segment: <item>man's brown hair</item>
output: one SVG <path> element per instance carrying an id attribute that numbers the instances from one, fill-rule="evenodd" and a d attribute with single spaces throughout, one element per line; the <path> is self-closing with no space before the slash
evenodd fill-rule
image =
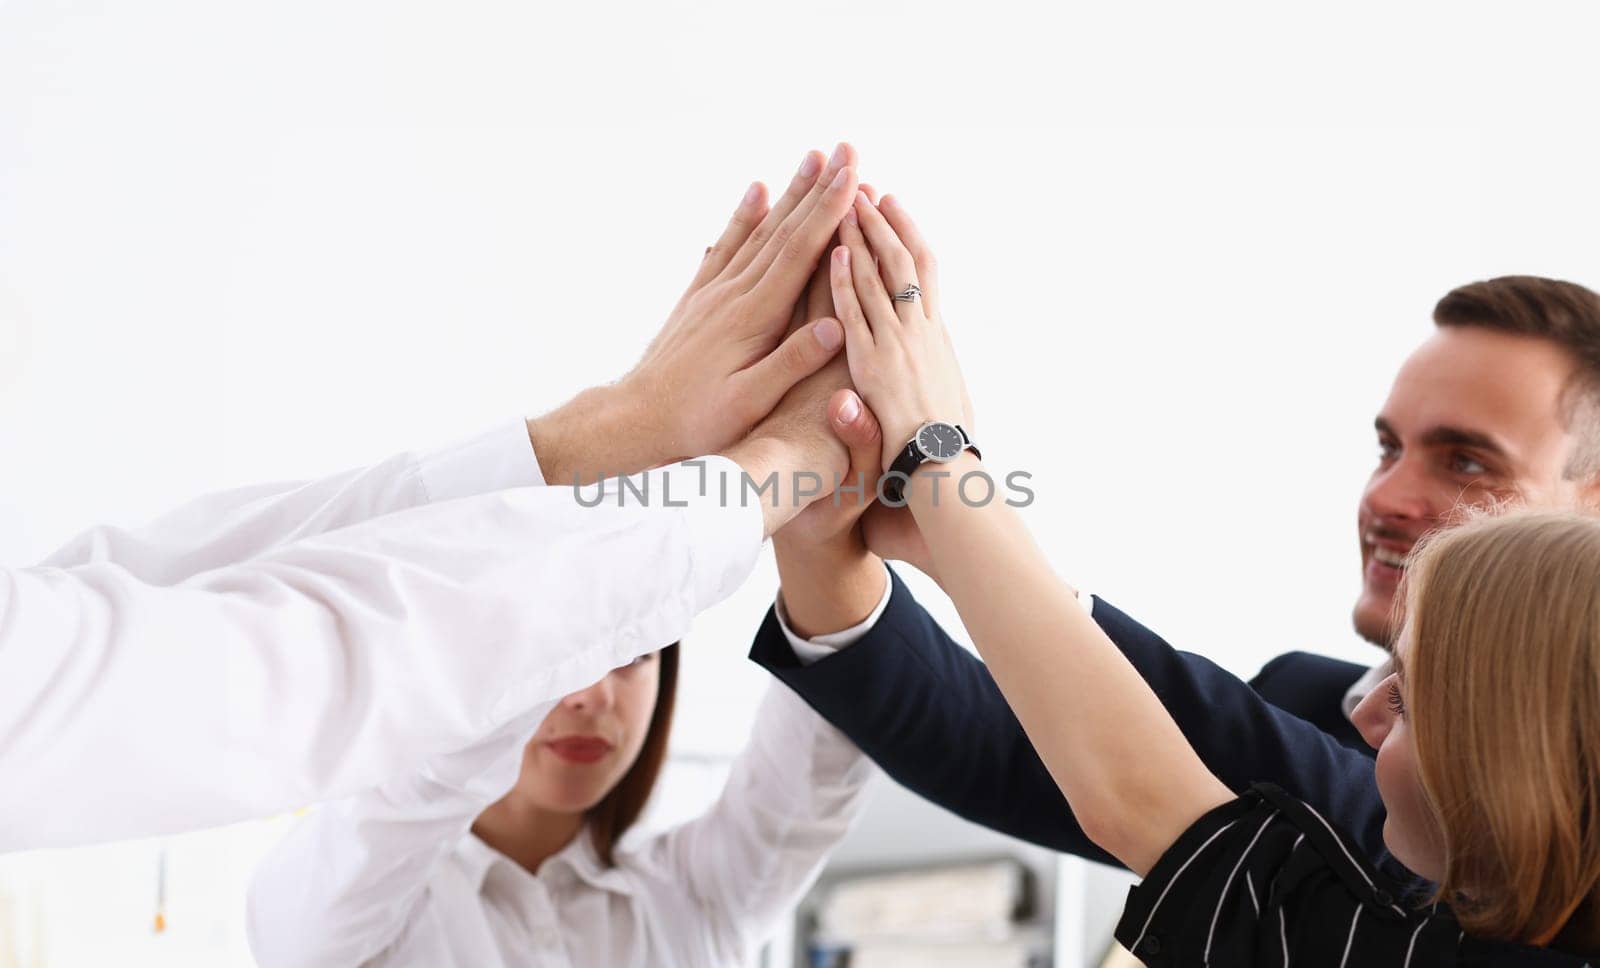
<path id="1" fill-rule="evenodd" d="M 635 762 L 618 783 L 601 801 L 588 811 L 588 828 L 596 852 L 606 865 L 614 865 L 614 848 L 625 832 L 639 817 L 647 803 L 665 761 L 674 711 L 679 655 L 678 643 L 674 643 L 659 650 L 659 681 L 657 699 L 645 741 Z"/>
<path id="2" fill-rule="evenodd" d="M 1600 295 L 1583 286 L 1570 282 L 1534 276 L 1504 276 L 1459 287 L 1439 300 L 1433 314 L 1437 326 L 1474 327 L 1550 340 L 1565 349 L 1574 359 L 1578 367 L 1564 395 L 1562 415 L 1566 428 L 1579 438 L 1579 445 L 1564 471 L 1568 479 L 1585 479 L 1600 473 Z"/>

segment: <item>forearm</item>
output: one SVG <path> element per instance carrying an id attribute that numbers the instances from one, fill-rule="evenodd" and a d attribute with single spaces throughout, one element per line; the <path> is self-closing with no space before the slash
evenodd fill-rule
<path id="1" fill-rule="evenodd" d="M 787 688 L 773 683 L 762 703 L 747 749 L 736 759 L 718 801 L 701 817 L 663 836 L 655 846 L 677 858 L 673 866 L 686 889 L 705 902 L 708 912 L 705 931 L 726 936 L 726 949 L 752 955 L 781 917 L 790 912 L 819 873 L 829 853 L 843 840 L 866 804 L 869 784 L 878 771 L 856 746 L 821 719 Z"/>
<path id="2" fill-rule="evenodd" d="M 165 833 L 268 814 L 357 790 L 467 742 L 526 710 L 596 681 L 609 670 L 683 636 L 695 614 L 732 592 L 746 578 L 760 547 L 753 511 L 693 495 L 699 474 L 686 465 L 651 473 L 652 494 L 674 493 L 688 500 L 677 507 L 622 504 L 615 481 L 595 507 L 580 508 L 561 489 L 523 488 L 410 510 L 275 550 L 250 562 L 206 573 L 175 587 L 152 587 L 109 565 L 0 573 L 0 776 L 0 850 Z M 46 789 L 77 791 L 87 777 L 125 792 L 117 798 L 66 795 L 48 803 L 31 794 Z M 150 741 L 129 746 L 127 722 L 140 722 Z M 735 473 L 725 461 L 711 461 L 709 473 Z"/>
<path id="3" fill-rule="evenodd" d="M 1104 847 L 1136 871 L 1145 871 L 1200 814 L 1232 796 L 1201 762 L 1150 688 L 1075 600 L 1071 588 L 1055 576 L 1018 516 L 1000 501 L 973 508 L 960 501 L 932 501 L 932 488 L 912 486 L 910 504 L 947 591 L 1000 687 L 1084 828 Z M 970 452 L 948 468 L 954 477 L 982 467 Z M 1129 816 L 1128 804 L 1141 805 L 1136 815 Z"/>
<path id="4" fill-rule="evenodd" d="M 553 486 L 589 484 L 607 477 L 623 476 L 696 455 L 668 453 L 665 435 L 650 409 L 626 383 L 616 383 L 588 388 L 554 411 L 527 421 L 528 433 L 545 481 Z"/>
<path id="5" fill-rule="evenodd" d="M 135 529 L 100 525 L 85 531 L 40 563 L 41 567 L 68 568 L 94 563 L 113 563 L 139 580 L 158 585 L 172 585 L 197 574 L 245 561 L 287 544 L 409 508 L 542 483 L 522 422 L 508 419 L 482 433 L 441 447 L 400 453 L 374 464 L 311 480 L 272 482 L 236 488 L 196 498 Z"/>
<path id="6" fill-rule="evenodd" d="M 802 637 L 811 638 L 849 628 L 864 621 L 882 599 L 888 578 L 884 562 L 858 541 L 848 537 L 826 541 L 810 541 L 786 538 L 781 531 L 774 539 L 784 612 L 791 629 Z"/>
<path id="7" fill-rule="evenodd" d="M 918 603 L 897 576 L 891 576 L 892 591 L 883 615 L 860 640 L 818 662 L 801 662 L 772 610 L 752 642 L 751 656 L 860 747 L 894 780 L 922 797 L 976 823 L 1042 846 L 1108 863 L 1113 861 L 1083 834 L 1054 781 L 1032 747 L 985 665 L 948 635 Z"/>

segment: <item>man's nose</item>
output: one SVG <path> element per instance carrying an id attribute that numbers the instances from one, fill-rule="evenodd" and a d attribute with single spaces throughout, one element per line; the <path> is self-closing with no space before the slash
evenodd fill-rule
<path id="1" fill-rule="evenodd" d="M 1363 494 L 1362 501 L 1370 515 L 1376 518 L 1430 520 L 1436 515 L 1428 480 L 1420 461 L 1402 455 L 1393 465 L 1378 470 L 1370 480 Z"/>

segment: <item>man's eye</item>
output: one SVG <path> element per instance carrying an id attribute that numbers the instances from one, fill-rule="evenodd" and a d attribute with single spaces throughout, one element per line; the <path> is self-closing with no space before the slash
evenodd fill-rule
<path id="1" fill-rule="evenodd" d="M 1471 476 L 1479 476 L 1487 473 L 1488 469 L 1482 462 L 1468 455 L 1456 455 L 1452 460 L 1452 470 L 1456 473 Z"/>
<path id="2" fill-rule="evenodd" d="M 1387 441 L 1379 441 L 1378 448 L 1378 454 L 1380 462 L 1388 462 L 1394 459 L 1399 453 L 1399 448 L 1394 443 Z"/>

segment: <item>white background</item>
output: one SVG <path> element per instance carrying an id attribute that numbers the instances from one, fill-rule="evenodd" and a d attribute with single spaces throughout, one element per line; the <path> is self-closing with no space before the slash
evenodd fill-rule
<path id="1" fill-rule="evenodd" d="M 1290 647 L 1370 659 L 1347 623 L 1358 580 L 1354 505 L 1375 453 L 1370 422 L 1404 353 L 1428 334 L 1432 302 L 1457 283 L 1520 271 L 1600 284 L 1600 148 L 1592 4 L 1107 5 L 867 3 L 703 4 L 35 2 L 0 3 L 0 561 L 24 566 L 93 521 L 135 522 L 209 488 L 326 472 L 471 432 L 506 415 L 538 413 L 632 365 L 752 177 L 781 190 L 805 149 L 848 138 L 862 151 L 864 178 L 907 202 L 942 258 L 945 308 L 980 416 L 978 434 L 991 464 L 1033 472 L 1037 502 L 1026 515 L 1060 571 L 1243 675 Z M 0 860 L 0 966 L 7 966 L 7 910 L 54 964 L 216 964 L 239 959 L 238 886 L 276 826 L 252 825 L 173 842 L 172 931 L 150 937 L 155 846 L 135 844 Z M 702 617 L 689 644 L 676 744 L 680 753 L 721 757 L 737 750 L 765 679 L 742 655 L 776 585 L 770 559 L 736 598 Z M 918 595 L 953 624 L 949 604 L 920 582 Z"/>

